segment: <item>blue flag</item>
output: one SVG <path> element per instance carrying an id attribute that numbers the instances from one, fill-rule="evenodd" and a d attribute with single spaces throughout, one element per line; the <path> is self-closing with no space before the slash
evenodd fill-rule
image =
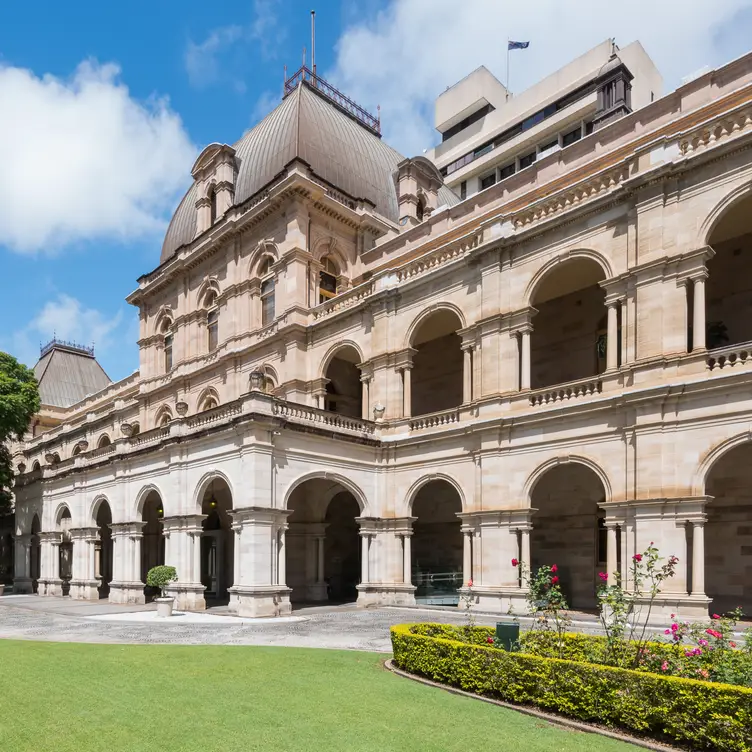
<path id="1" fill-rule="evenodd" d="M 517 41 L 508 41 L 508 50 L 521 49 L 525 49 L 529 46 L 530 42 L 528 41 L 523 42 Z"/>

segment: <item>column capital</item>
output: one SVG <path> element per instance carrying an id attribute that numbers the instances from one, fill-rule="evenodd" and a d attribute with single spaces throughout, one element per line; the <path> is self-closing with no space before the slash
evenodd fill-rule
<path id="1" fill-rule="evenodd" d="M 147 523 L 143 521 L 131 521 L 125 522 L 111 523 L 109 526 L 113 536 L 139 536 L 143 534 L 143 528 Z"/>
<path id="2" fill-rule="evenodd" d="M 417 352 L 416 348 L 408 347 L 399 351 L 394 354 L 394 368 L 397 370 L 408 370 L 412 368 L 413 364 L 413 357 Z"/>
<path id="3" fill-rule="evenodd" d="M 99 532 L 98 527 L 83 527 L 79 528 L 71 528 L 69 532 L 73 541 L 90 542 L 97 540 Z"/>
<path id="4" fill-rule="evenodd" d="M 234 523 L 241 527 L 249 525 L 272 525 L 286 522 L 287 518 L 292 514 L 292 510 L 269 507 L 253 506 L 229 510 L 229 513 L 232 518 Z"/>
<path id="5" fill-rule="evenodd" d="M 172 533 L 184 532 L 191 533 L 201 532 L 203 522 L 208 515 L 197 514 L 192 515 L 182 515 L 166 517 L 163 518 L 163 533 L 166 538 Z"/>
<path id="6" fill-rule="evenodd" d="M 40 542 L 47 543 L 58 544 L 62 542 L 62 531 L 44 531 L 39 533 Z"/>

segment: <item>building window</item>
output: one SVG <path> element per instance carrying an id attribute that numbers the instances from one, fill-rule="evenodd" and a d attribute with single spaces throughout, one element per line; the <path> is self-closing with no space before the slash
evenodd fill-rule
<path id="1" fill-rule="evenodd" d="M 275 319 L 275 281 L 272 270 L 272 263 L 271 259 L 266 259 L 263 263 L 260 270 L 261 284 L 261 309 L 262 327 L 269 324 Z"/>
<path id="2" fill-rule="evenodd" d="M 462 200 L 466 199 L 467 195 L 467 183 L 466 181 L 462 181 L 460 185 L 460 196 L 461 200 Z"/>
<path id="3" fill-rule="evenodd" d="M 536 152 L 532 152 L 525 156 L 520 158 L 520 169 L 524 169 L 528 167 L 533 164 L 536 160 Z"/>
<path id="4" fill-rule="evenodd" d="M 499 180 L 503 180 L 515 174 L 515 164 L 511 163 L 500 169 L 499 174 Z"/>
<path id="5" fill-rule="evenodd" d="M 558 138 L 557 138 L 552 141 L 542 146 L 540 149 L 541 152 L 544 152 L 557 146 L 558 144 Z"/>
<path id="6" fill-rule="evenodd" d="M 577 141 L 581 139 L 581 127 L 577 127 L 577 128 L 563 135 L 562 140 L 562 146 L 566 147 Z"/>
<path id="7" fill-rule="evenodd" d="M 593 121 L 591 121 L 585 124 L 585 134 L 588 135 L 592 134 L 593 130 Z"/>
<path id="8" fill-rule="evenodd" d="M 483 177 L 480 181 L 480 190 L 484 190 L 494 185 L 496 181 L 496 176 L 495 172 Z"/>
<path id="9" fill-rule="evenodd" d="M 216 221 L 217 217 L 217 199 L 216 192 L 214 186 L 212 186 L 209 191 L 208 197 L 210 202 L 210 225 L 214 225 Z"/>
<path id="10" fill-rule="evenodd" d="M 416 209 L 416 217 L 419 222 L 422 222 L 424 218 L 425 208 L 425 197 L 421 194 L 418 198 Z"/>
<path id="11" fill-rule="evenodd" d="M 319 304 L 323 303 L 332 298 L 336 295 L 337 287 L 337 281 L 338 269 L 330 257 L 324 257 L 322 260 L 323 267 L 319 274 Z M 419 218 L 422 219 L 422 214 Z"/>
<path id="12" fill-rule="evenodd" d="M 216 308 L 208 312 L 207 317 L 208 350 L 210 352 L 214 351 L 218 345 L 218 311 Z"/>
<path id="13" fill-rule="evenodd" d="M 170 333 L 164 336 L 164 372 L 168 373 L 172 370 L 173 364 L 173 337 Z"/>

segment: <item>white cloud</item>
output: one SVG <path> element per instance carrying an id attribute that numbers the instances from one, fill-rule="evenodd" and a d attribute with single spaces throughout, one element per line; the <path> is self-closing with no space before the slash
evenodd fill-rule
<path id="1" fill-rule="evenodd" d="M 185 64 L 190 83 L 198 89 L 226 80 L 237 91 L 243 93 L 246 89 L 245 79 L 237 75 L 239 70 L 245 72 L 249 69 L 247 56 L 255 51 L 265 60 L 274 59 L 286 35 L 285 29 L 280 23 L 279 13 L 281 6 L 281 0 L 254 0 L 252 18 L 247 25 L 230 25 L 213 29 L 202 42 L 189 41 L 185 53 Z"/>
<path id="2" fill-rule="evenodd" d="M 416 154 L 436 141 L 433 125 L 433 103 L 437 94 L 483 64 L 504 80 L 507 38 L 531 42 L 530 49 L 512 52 L 511 90 L 521 91 L 612 35 L 621 47 L 639 38 L 664 75 L 668 89 L 677 87 L 681 78 L 706 64 L 717 65 L 738 54 L 713 43 L 719 29 L 738 23 L 741 10 L 749 5 L 749 0 L 716 0 L 711 14 L 696 11 L 686 0 L 634 0 L 629 4 L 596 2 L 592 0 L 565 3 L 560 0 L 530 0 L 521 4 L 492 0 L 465 0 L 459 7 L 454 0 L 390 0 L 383 10 L 346 28 L 338 42 L 336 62 L 328 77 L 348 95 L 373 111 L 380 103 L 385 139 L 409 156 Z"/>
<path id="3" fill-rule="evenodd" d="M 40 78 L 29 70 L 0 66 L 0 100 L 3 104 L 0 119 L 0 244 L 20 252 L 53 251 L 77 241 L 112 237 L 125 240 L 162 230 L 179 193 L 185 188 L 195 151 L 179 117 L 164 99 L 153 98 L 147 102 L 136 102 L 120 79 L 118 66 L 88 61 L 81 64 L 69 81 L 46 75 Z"/>
<path id="4" fill-rule="evenodd" d="M 87 346 L 95 345 L 97 355 L 101 355 L 123 340 L 122 331 L 123 313 L 120 309 L 111 318 L 96 309 L 85 307 L 78 299 L 60 292 L 54 299 L 47 302 L 26 327 L 13 335 L 12 349 L 17 358 L 28 365 L 33 365 L 39 357 L 39 346 L 54 338 Z"/>

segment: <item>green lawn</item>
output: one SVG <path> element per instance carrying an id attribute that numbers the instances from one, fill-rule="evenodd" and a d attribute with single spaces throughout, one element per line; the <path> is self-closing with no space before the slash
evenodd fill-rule
<path id="1" fill-rule="evenodd" d="M 294 750 L 335 752 L 339 750 L 497 752 L 504 749 L 549 752 L 628 752 L 636 747 L 598 736 L 565 730 L 524 715 L 399 678 L 383 670 L 380 656 L 366 653 L 285 648 L 85 645 L 0 640 L 0 748 L 3 752 L 172 751 L 230 752 Z"/>

